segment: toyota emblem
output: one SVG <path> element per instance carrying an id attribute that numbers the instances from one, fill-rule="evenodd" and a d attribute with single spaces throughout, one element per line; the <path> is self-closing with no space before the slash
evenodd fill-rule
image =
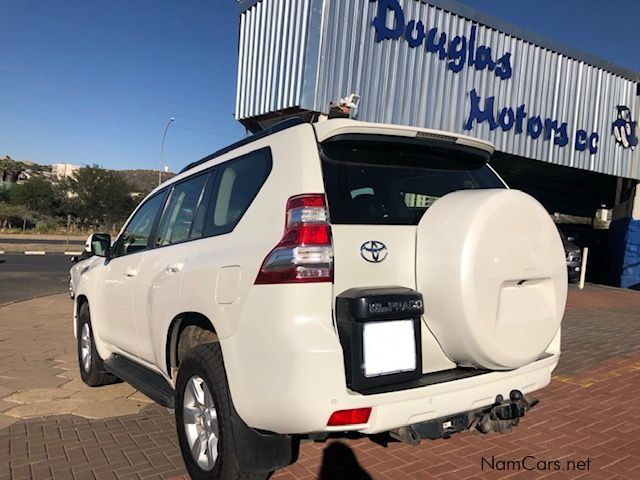
<path id="1" fill-rule="evenodd" d="M 383 261 L 387 257 L 388 253 L 387 247 L 381 242 L 377 241 L 366 241 L 360 248 L 360 253 L 363 259 L 371 263 L 379 263 Z"/>

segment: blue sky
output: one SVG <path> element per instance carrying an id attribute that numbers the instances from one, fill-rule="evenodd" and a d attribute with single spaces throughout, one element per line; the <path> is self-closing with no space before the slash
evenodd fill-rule
<path id="1" fill-rule="evenodd" d="M 0 155 L 43 163 L 69 162 L 79 164 L 96 163 L 109 168 L 158 168 L 161 134 L 169 117 L 177 117 L 167 136 L 164 162 L 174 171 L 243 136 L 245 131 L 233 117 L 236 81 L 237 29 L 236 0 L 114 0 L 107 2 L 80 0 L 51 1 L 43 0 L 0 0 L 3 4 L 0 27 Z M 462 2 L 521 27 L 640 72 L 639 39 L 637 25 L 640 18 L 640 0 L 618 0 L 614 3 L 595 0 L 463 0 Z"/>

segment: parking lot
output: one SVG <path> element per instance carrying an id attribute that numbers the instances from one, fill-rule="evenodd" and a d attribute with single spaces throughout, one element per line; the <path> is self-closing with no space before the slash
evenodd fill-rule
<path id="1" fill-rule="evenodd" d="M 303 443 L 297 463 L 273 475 L 279 479 L 376 479 L 543 478 L 640 478 L 640 331 L 636 326 L 640 315 L 640 293 L 594 286 L 582 291 L 571 289 L 563 332 L 563 355 L 550 387 L 536 395 L 541 401 L 511 434 L 480 436 L 466 431 L 447 440 L 427 441 L 417 447 L 391 442 L 385 447 L 367 438 L 332 439 L 325 443 Z M 124 383 L 92 390 L 80 383 L 71 328 L 71 300 L 65 295 L 67 258 L 7 259 L 0 267 L 1 291 L 13 283 L 16 290 L 30 288 L 35 299 L 13 303 L 0 307 L 0 480 L 29 478 L 46 479 L 182 478 L 185 473 L 174 430 L 172 413 L 153 404 Z M 50 292 L 49 287 L 61 294 L 39 297 Z"/>

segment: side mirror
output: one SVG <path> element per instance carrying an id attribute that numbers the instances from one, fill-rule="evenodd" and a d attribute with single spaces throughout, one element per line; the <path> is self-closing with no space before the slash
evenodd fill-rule
<path id="1" fill-rule="evenodd" d="M 70 259 L 71 263 L 74 264 L 78 262 L 79 260 L 78 256 L 71 256 Z"/>
<path id="2" fill-rule="evenodd" d="M 109 234 L 97 233 L 93 234 L 89 237 L 90 251 L 93 255 L 106 258 L 109 258 L 110 254 L 111 244 L 111 238 Z"/>

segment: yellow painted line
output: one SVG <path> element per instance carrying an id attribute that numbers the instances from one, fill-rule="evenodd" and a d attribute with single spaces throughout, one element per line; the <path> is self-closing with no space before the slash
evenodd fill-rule
<path id="1" fill-rule="evenodd" d="M 552 375 L 552 380 L 561 382 L 580 386 L 584 388 L 590 387 L 594 382 L 588 379 L 581 379 L 560 375 Z"/>
<path id="2" fill-rule="evenodd" d="M 615 378 L 640 370 L 640 363 L 632 363 L 616 369 L 594 377 L 581 378 L 562 375 L 553 375 L 552 380 L 580 386 L 584 388 L 587 388 L 595 384 Z"/>

